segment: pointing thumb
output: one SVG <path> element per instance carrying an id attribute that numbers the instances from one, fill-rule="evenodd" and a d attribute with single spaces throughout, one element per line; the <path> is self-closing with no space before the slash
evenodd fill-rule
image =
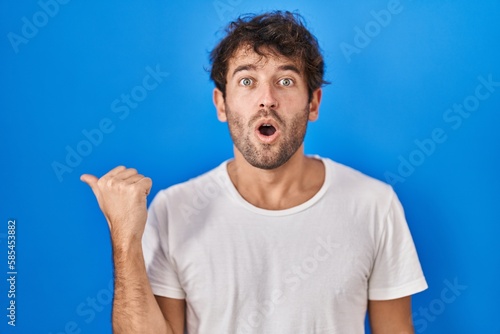
<path id="1" fill-rule="evenodd" d="M 81 181 L 84 182 L 89 185 L 91 189 L 95 192 L 95 188 L 97 185 L 98 178 L 96 176 L 89 174 L 82 174 L 80 178 Z"/>

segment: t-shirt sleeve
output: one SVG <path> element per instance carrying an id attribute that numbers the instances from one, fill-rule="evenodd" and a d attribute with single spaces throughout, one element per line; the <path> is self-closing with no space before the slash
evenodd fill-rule
<path id="1" fill-rule="evenodd" d="M 381 227 L 376 250 L 376 256 L 369 280 L 368 295 L 368 299 L 373 300 L 389 300 L 411 295 L 422 291 L 426 289 L 427 285 L 418 257 L 414 243 L 407 224 L 402 206 L 396 195 L 392 191 L 392 198 L 389 209 Z"/>
<path id="2" fill-rule="evenodd" d="M 186 295 L 180 284 L 177 272 L 169 253 L 168 214 L 166 202 L 166 196 L 161 192 L 156 195 L 151 203 L 148 212 L 148 217 L 142 241 L 143 251 L 147 274 L 154 295 L 179 299 L 184 299 Z"/>

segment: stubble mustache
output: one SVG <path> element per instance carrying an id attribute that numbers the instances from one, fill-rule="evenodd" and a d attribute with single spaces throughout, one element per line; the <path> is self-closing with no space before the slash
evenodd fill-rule
<path id="1" fill-rule="evenodd" d="M 277 111 L 273 109 L 261 109 L 253 116 L 252 116 L 248 122 L 248 127 L 252 127 L 255 122 L 262 118 L 271 118 L 275 120 L 280 126 L 280 127 L 284 127 L 285 124 L 283 120 L 279 115 Z"/>

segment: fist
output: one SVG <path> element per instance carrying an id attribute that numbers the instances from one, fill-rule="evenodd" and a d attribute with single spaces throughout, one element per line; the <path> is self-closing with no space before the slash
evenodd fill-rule
<path id="1" fill-rule="evenodd" d="M 140 240 L 144 231 L 147 215 L 147 203 L 146 199 L 151 189 L 152 183 L 151 179 L 140 174 L 135 169 L 122 166 L 118 166 L 100 178 L 89 174 L 82 175 L 80 179 L 90 186 L 108 223 L 113 243 L 126 243 L 136 240 Z"/>

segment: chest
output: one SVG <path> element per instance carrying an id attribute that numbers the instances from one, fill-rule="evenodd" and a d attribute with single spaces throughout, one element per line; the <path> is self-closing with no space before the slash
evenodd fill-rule
<path id="1" fill-rule="evenodd" d="M 273 220 L 277 224 L 256 221 L 245 223 L 228 217 L 207 221 L 202 228 L 179 247 L 174 254 L 180 282 L 187 295 L 187 302 L 193 309 L 216 314 L 231 314 L 231 321 L 248 324 L 280 317 L 310 323 L 314 319 L 327 329 L 331 324 L 331 314 L 354 316 L 357 312 L 362 319 L 366 309 L 368 280 L 373 263 L 373 245 L 366 228 L 346 221 L 309 222 L 305 220 L 283 223 Z M 309 315 L 308 320 L 300 319 Z"/>

